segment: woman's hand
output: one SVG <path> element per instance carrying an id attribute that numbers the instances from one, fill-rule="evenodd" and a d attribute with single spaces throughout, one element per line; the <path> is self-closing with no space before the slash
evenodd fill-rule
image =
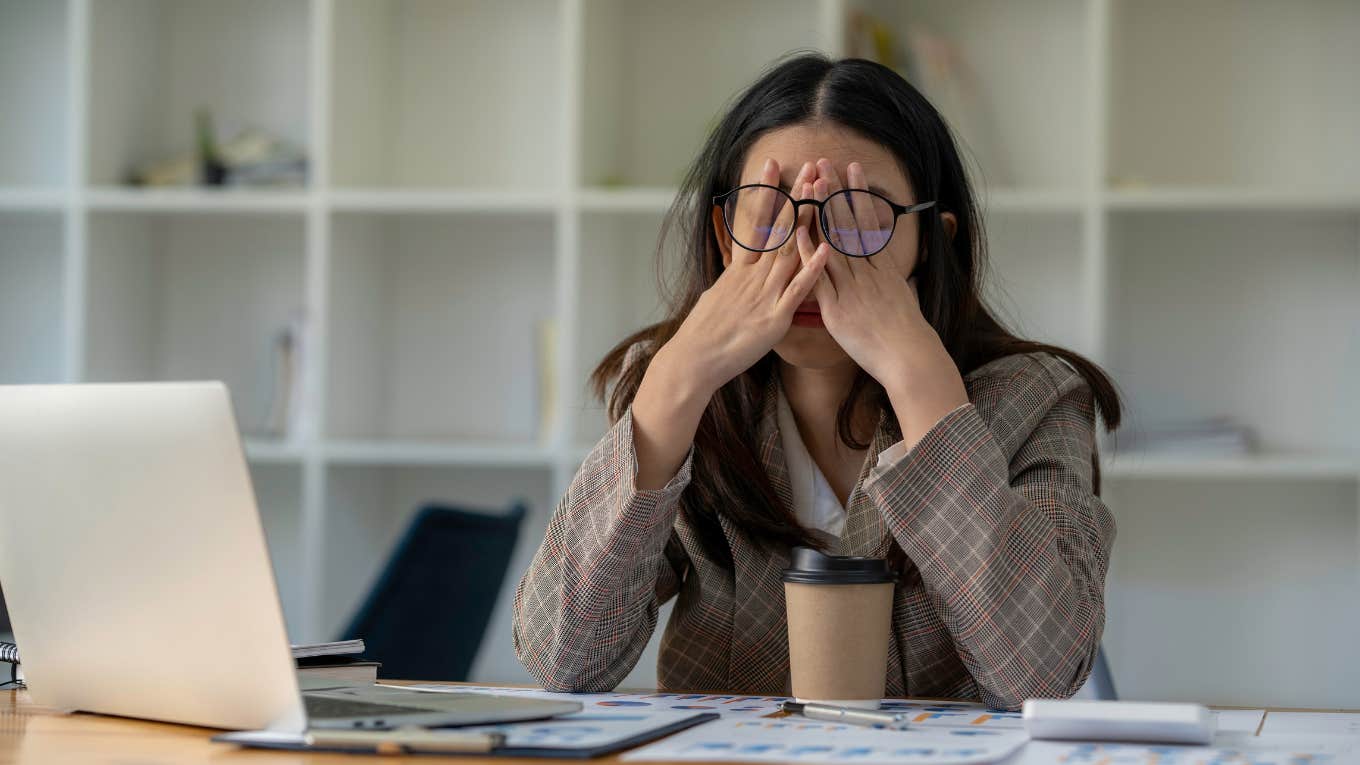
<path id="1" fill-rule="evenodd" d="M 659 352 L 697 373 L 704 389 L 714 392 L 758 361 L 789 331 L 796 308 L 805 300 L 822 274 L 831 249 L 826 243 L 801 255 L 795 236 L 777 250 L 766 252 L 749 251 L 732 241 L 731 261 L 713 285 L 703 293 L 674 336 Z M 778 187 L 780 172 L 777 162 L 769 158 L 764 166 L 760 183 Z M 816 172 L 815 164 L 807 162 L 794 183 L 794 198 Z M 814 220 L 810 206 L 801 211 L 795 226 L 802 230 Z M 739 229 L 738 236 L 754 242 L 754 232 Z M 732 225 L 739 227 L 751 225 L 740 218 Z"/>
<path id="2" fill-rule="evenodd" d="M 641 490 L 660 489 L 677 474 L 712 395 L 722 386 L 755 363 L 787 333 L 796 310 L 821 276 L 831 248 L 825 245 L 801 258 L 794 237 L 778 250 L 763 253 L 747 250 L 732 242 L 730 263 L 698 300 L 672 338 L 658 350 L 645 371 L 632 405 L 637 468 L 634 485 Z M 732 224 L 744 242 L 755 243 L 755 222 L 740 217 Z M 768 159 L 762 171 L 761 182 L 778 187 L 780 175 L 778 164 Z M 794 187 L 815 174 L 814 163 L 806 163 Z M 805 215 L 796 224 L 806 225 L 811 215 Z"/>
<path id="3" fill-rule="evenodd" d="M 915 282 L 904 273 L 886 250 L 870 257 L 850 257 L 832 250 L 814 291 L 825 326 L 834 339 L 857 364 L 886 388 L 907 444 L 914 445 L 941 417 L 969 401 L 960 373 L 935 330 L 922 314 Z M 871 208 L 853 211 L 834 202 L 827 210 L 831 229 L 872 231 L 889 222 L 862 219 L 873 213 Z M 835 167 L 824 158 L 817 164 L 817 176 L 810 184 L 805 179 L 803 192 L 823 200 L 843 187 Z M 849 188 L 868 189 L 861 165 L 852 161 L 846 169 Z M 815 252 L 808 232 L 801 228 L 795 234 L 801 258 L 810 263 Z"/>

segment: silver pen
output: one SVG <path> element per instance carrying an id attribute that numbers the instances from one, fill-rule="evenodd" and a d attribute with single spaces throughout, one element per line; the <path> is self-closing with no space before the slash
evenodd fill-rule
<path id="1" fill-rule="evenodd" d="M 782 711 L 821 721 L 845 723 L 894 730 L 906 730 L 908 726 L 908 713 L 851 708 L 817 703 L 802 703 L 791 701 L 782 702 Z"/>

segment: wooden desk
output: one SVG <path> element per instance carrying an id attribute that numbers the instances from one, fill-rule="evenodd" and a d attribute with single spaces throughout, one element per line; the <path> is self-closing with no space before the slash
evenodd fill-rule
<path id="1" fill-rule="evenodd" d="M 211 742 L 210 737 L 220 731 L 203 728 L 89 714 L 64 714 L 32 703 L 26 690 L 0 691 L 0 765 L 18 764 L 107 763 L 111 765 L 175 765 L 189 763 L 260 762 L 269 765 L 358 765 L 365 762 L 385 763 L 404 758 L 382 757 L 371 760 L 357 759 L 355 755 L 252 750 Z M 545 763 L 553 760 L 463 756 L 443 757 L 420 755 L 409 760 L 423 763 L 456 762 L 462 765 L 510 765 L 514 763 Z M 616 763 L 618 757 L 606 757 L 587 762 Z M 1344 710 L 1296 710 L 1301 711 L 1348 711 Z"/>

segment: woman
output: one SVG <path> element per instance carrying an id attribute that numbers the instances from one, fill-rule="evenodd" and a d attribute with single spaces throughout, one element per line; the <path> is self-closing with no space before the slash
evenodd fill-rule
<path id="1" fill-rule="evenodd" d="M 838 554 L 889 557 L 897 572 L 887 694 L 978 699 L 996 708 L 1015 709 L 1028 697 L 1072 696 L 1085 681 L 1095 660 L 1104 624 L 1103 587 L 1115 526 L 1097 491 L 1096 408 L 1111 431 L 1118 425 L 1121 407 L 1111 381 L 1096 366 L 1071 351 L 1017 338 L 998 323 L 979 297 L 985 245 L 975 202 L 948 128 L 924 97 L 894 72 L 873 62 L 803 54 L 776 65 L 742 94 L 715 130 L 688 175 L 665 227 L 684 225 L 687 263 L 668 318 L 625 339 L 605 357 L 591 378 L 598 396 L 618 377 L 608 407 L 614 424 L 586 459 L 551 519 L 545 539 L 518 587 L 514 605 L 515 648 L 523 664 L 548 690 L 610 690 L 629 673 L 654 630 L 660 604 L 677 597 L 658 658 L 659 683 L 668 689 L 787 694 L 789 664 L 781 572 L 794 545 L 810 545 Z"/>

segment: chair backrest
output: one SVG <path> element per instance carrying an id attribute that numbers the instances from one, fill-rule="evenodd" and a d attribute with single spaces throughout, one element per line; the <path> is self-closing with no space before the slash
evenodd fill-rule
<path id="1" fill-rule="evenodd" d="M 1118 700 L 1118 696 L 1106 654 L 1102 645 L 1098 651 L 1096 663 L 1088 680 L 1094 691 L 1097 700 Z"/>
<path id="2" fill-rule="evenodd" d="M 502 586 L 526 508 L 524 503 L 517 500 L 505 514 L 492 514 L 433 504 L 421 508 L 396 546 L 385 567 L 340 639 L 364 638 L 366 645 L 365 656 L 382 662 L 381 677 L 392 679 L 420 679 L 434 681 L 466 681 Z"/>

